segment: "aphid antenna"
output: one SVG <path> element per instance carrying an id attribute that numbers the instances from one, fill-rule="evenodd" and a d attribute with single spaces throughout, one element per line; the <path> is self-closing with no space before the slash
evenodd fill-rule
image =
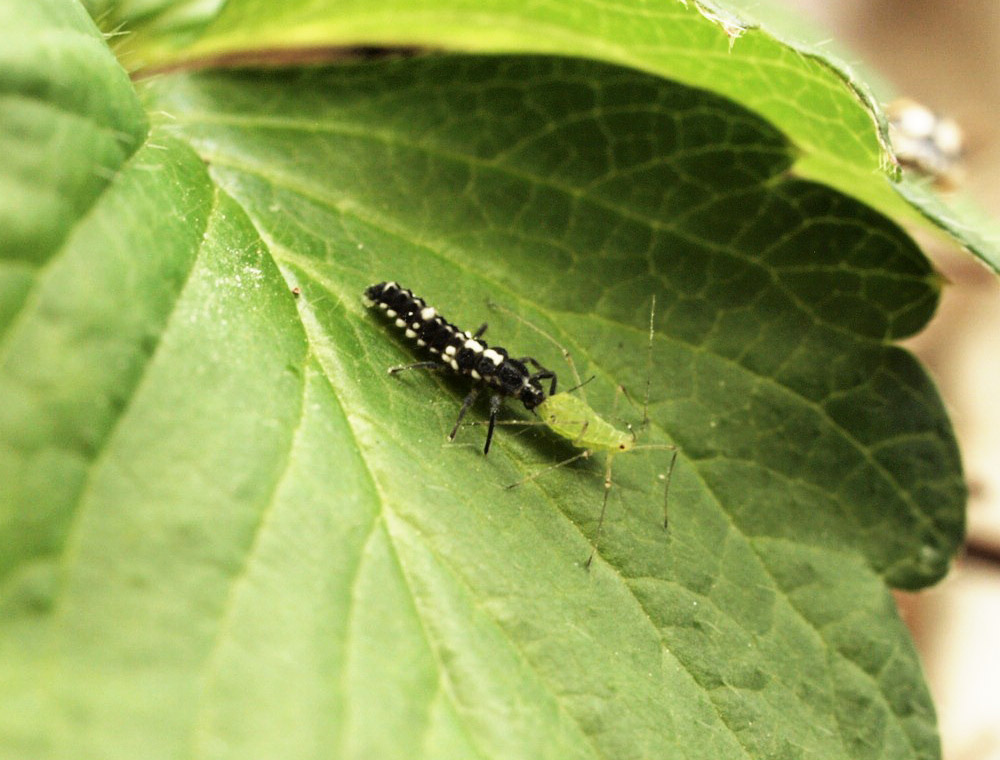
<path id="1" fill-rule="evenodd" d="M 588 379 L 564 391 L 566 393 L 571 393 L 583 387 L 591 382 L 596 379 L 596 375 L 591 375 Z"/>
<path id="2" fill-rule="evenodd" d="M 642 408 L 642 418 L 639 424 L 639 429 L 645 429 L 649 423 L 649 402 L 653 369 L 653 342 L 655 330 L 655 313 L 656 297 L 653 293 L 651 301 L 647 347 L 647 359 L 646 378 Z M 623 395 L 633 409 L 638 411 L 638 407 L 625 386 L 619 383 L 613 405 L 613 416 L 617 414 L 618 395 Z M 635 434 L 632 424 L 622 420 L 623 423 L 635 439 Z"/>
<path id="3" fill-rule="evenodd" d="M 678 455 L 678 450 L 676 446 L 671 444 L 642 444 L 634 447 L 634 450 L 665 450 L 673 451 L 666 475 L 661 475 L 665 482 L 664 489 L 664 511 L 663 527 L 667 531 L 669 527 L 668 520 L 669 492 L 673 473 Z"/>
<path id="4" fill-rule="evenodd" d="M 616 392 L 612 406 L 612 412 L 611 416 L 620 420 L 631 434 L 634 441 L 636 437 L 633 424 L 623 419 L 618 415 L 618 403 L 619 397 L 624 397 L 634 411 L 638 411 L 638 408 L 628 392 L 624 385 L 620 384 L 616 387 Z M 645 429 L 647 421 L 645 415 L 645 408 L 642 422 L 638 423 L 641 429 Z"/>
<path id="5" fill-rule="evenodd" d="M 537 419 L 519 419 L 503 420 L 497 419 L 494 424 L 495 427 L 517 427 L 519 429 L 509 434 L 511 438 L 522 436 L 531 429 L 544 426 L 544 421 Z M 466 422 L 461 424 L 470 427 L 488 426 L 490 420 L 473 420 Z M 457 445 L 449 441 L 444 445 Z"/>
<path id="6" fill-rule="evenodd" d="M 555 470 L 563 467 L 581 459 L 587 459 L 591 457 L 593 453 L 591 449 L 586 449 L 569 458 L 563 460 L 537 471 L 531 475 L 524 478 L 516 482 L 504 486 L 504 490 L 510 490 L 532 481 Z"/>

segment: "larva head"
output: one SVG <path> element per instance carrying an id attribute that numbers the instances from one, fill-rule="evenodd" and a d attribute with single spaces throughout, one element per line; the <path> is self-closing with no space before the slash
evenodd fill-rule
<path id="1" fill-rule="evenodd" d="M 509 357 L 505 349 L 495 347 L 482 352 L 483 361 L 477 366 L 477 370 L 505 395 L 520 400 L 528 410 L 532 410 L 546 399 L 546 395 L 539 380 L 533 377 L 522 361 Z"/>
<path id="2" fill-rule="evenodd" d="M 387 291 L 400 288 L 396 282 L 381 282 L 383 283 L 374 284 L 365 289 L 364 296 L 366 302 L 370 305 L 380 302 Z"/>
<path id="3" fill-rule="evenodd" d="M 526 409 L 532 410 L 541 404 L 546 400 L 546 395 L 539 380 L 533 379 L 528 379 L 523 384 L 518 394 L 518 398 L 524 405 Z"/>

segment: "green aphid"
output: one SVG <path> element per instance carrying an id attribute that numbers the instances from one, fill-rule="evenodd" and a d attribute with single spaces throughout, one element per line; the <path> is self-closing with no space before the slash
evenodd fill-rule
<path id="1" fill-rule="evenodd" d="M 578 383 L 573 390 L 552 394 L 534 408 L 538 421 L 553 433 L 584 450 L 507 487 L 512 488 L 535 479 L 543 474 L 599 452 L 606 453 L 603 501 L 592 551 L 584 565 L 589 568 L 599 542 L 611 487 L 613 463 L 616 455 L 632 451 L 668 450 L 672 454 L 666 475 L 661 476 L 664 480 L 664 528 L 667 528 L 667 512 L 670 481 L 677 457 L 677 447 L 670 444 L 639 444 L 635 433 L 630 426 L 624 432 L 611 424 L 590 407 L 582 396 L 574 392 L 583 387 L 569 352 L 545 331 L 504 307 L 494 306 L 512 316 L 548 339 L 561 350 Z M 651 374 L 655 307 L 655 296 L 651 305 L 649 343 L 649 369 Z M 648 422 L 649 377 L 647 377 L 646 394 L 641 427 L 645 427 Z M 618 386 L 618 395 L 625 394 L 625 388 Z"/>

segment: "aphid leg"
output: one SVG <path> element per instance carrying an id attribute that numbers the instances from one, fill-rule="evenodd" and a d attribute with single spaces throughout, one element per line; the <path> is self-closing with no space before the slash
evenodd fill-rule
<path id="1" fill-rule="evenodd" d="M 606 458 L 603 501 L 596 532 L 591 552 L 584 564 L 584 569 L 589 569 L 599 544 L 609 495 L 612 484 L 612 470 L 613 456 L 610 452 Z"/>
<path id="2" fill-rule="evenodd" d="M 678 448 L 671 444 L 642 444 L 632 448 L 631 451 L 654 450 L 671 451 L 672 454 L 669 466 L 665 476 L 661 475 L 665 479 L 664 498 L 664 529 L 668 529 L 668 515 L 669 493 L 670 485 L 678 454 Z"/>
<path id="3" fill-rule="evenodd" d="M 663 524 L 664 530 L 668 530 L 668 514 L 669 492 L 670 484 L 678 453 L 676 449 L 674 449 L 668 470 L 665 480 L 664 499 L 664 522 Z"/>
<path id="4" fill-rule="evenodd" d="M 583 566 L 588 570 L 599 546 L 608 499 L 612 484 L 612 466 L 614 455 L 610 451 L 607 456 L 604 484 L 604 493 L 601 511 L 591 553 Z M 672 450 L 672 455 L 665 478 L 664 499 L 664 529 L 668 529 L 668 515 L 669 489 L 678 453 L 676 446 L 665 444 L 651 444 L 637 447 L 631 450 L 645 449 L 650 450 Z"/>
<path id="5" fill-rule="evenodd" d="M 581 428 L 579 433 L 576 438 L 572 441 L 573 445 L 578 446 L 585 436 L 589 426 L 589 420 L 583 420 L 581 424 Z"/>
<path id="6" fill-rule="evenodd" d="M 646 384 L 643 407 L 642 427 L 646 426 L 649 420 L 648 413 L 651 381 L 653 370 L 653 343 L 655 324 L 655 314 L 656 298 L 654 293 L 652 297 L 650 313 L 648 345 L 647 350 L 647 369 Z"/>
<path id="7" fill-rule="evenodd" d="M 405 370 L 420 369 L 426 369 L 434 371 L 450 368 L 448 367 L 449 366 L 439 362 L 431 361 L 424 361 L 406 365 L 393 366 L 388 369 L 388 374 L 397 374 L 397 373 Z"/>
<path id="8" fill-rule="evenodd" d="M 490 414 L 488 431 L 484 448 L 484 455 L 487 455 L 490 448 L 496 422 L 496 418 L 502 402 L 502 396 L 499 394 L 494 394 L 490 400 Z"/>
<path id="9" fill-rule="evenodd" d="M 480 337 L 485 333 L 488 328 L 488 323 L 484 322 L 472 335 L 472 338 L 476 339 Z"/>
<path id="10" fill-rule="evenodd" d="M 624 385 L 619 384 L 616 389 L 616 393 L 613 401 L 612 412 L 612 416 L 617 416 L 618 405 L 620 397 L 624 397 L 629 404 L 637 411 L 638 409 Z"/>
<path id="11" fill-rule="evenodd" d="M 623 396 L 635 410 L 636 408 L 634 402 L 624 386 L 620 384 L 616 387 L 616 392 L 613 400 L 611 417 L 616 418 L 625 425 L 634 442 L 637 437 L 632 424 L 619 417 L 617 413 L 619 402 L 619 398 Z M 644 427 L 646 423 L 644 420 L 640 427 Z"/>
<path id="12" fill-rule="evenodd" d="M 589 449 L 581 452 L 571 457 L 536 472 L 514 483 L 508 485 L 503 488 L 510 490 L 533 480 L 549 472 L 562 467 L 583 458 L 589 458 L 593 452 Z"/>
<path id="13" fill-rule="evenodd" d="M 475 401 L 478 396 L 480 388 L 477 386 L 472 389 L 463 401 L 455 424 L 452 430 L 448 436 L 449 440 L 454 440 L 463 418 L 467 411 Z"/>

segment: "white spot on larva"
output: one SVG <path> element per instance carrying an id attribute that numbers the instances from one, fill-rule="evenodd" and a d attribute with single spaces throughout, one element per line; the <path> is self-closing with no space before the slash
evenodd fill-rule
<path id="1" fill-rule="evenodd" d="M 456 350 L 454 346 L 452 345 L 448 345 L 445 349 L 445 353 L 449 356 L 453 356 L 456 354 Z"/>
<path id="2" fill-rule="evenodd" d="M 416 337 L 417 333 L 410 329 L 405 330 L 405 336 L 412 339 Z"/>
<path id="3" fill-rule="evenodd" d="M 432 347 L 428 350 L 432 353 L 436 354 L 440 353 L 438 349 L 433 347 Z"/>
<path id="4" fill-rule="evenodd" d="M 388 304 L 381 302 L 377 304 L 380 309 L 387 310 L 388 308 Z"/>
<path id="5" fill-rule="evenodd" d="M 401 318 L 397 318 L 395 322 L 395 325 L 399 328 L 404 328 L 406 325 L 406 321 Z"/>
<path id="6" fill-rule="evenodd" d="M 391 309 L 387 309 L 386 314 L 388 317 L 393 318 L 397 315 L 396 311 Z"/>
<path id="7" fill-rule="evenodd" d="M 472 336 L 471 332 L 469 331 L 464 331 L 464 336 L 467 338 L 471 338 Z"/>
<path id="8" fill-rule="evenodd" d="M 374 306 L 376 302 L 366 296 L 362 296 L 365 303 L 368 307 Z"/>
<path id="9" fill-rule="evenodd" d="M 426 346 L 426 342 L 424 340 L 420 339 L 417 340 L 417 345 L 422 347 L 425 346 Z"/>
<path id="10" fill-rule="evenodd" d="M 459 370 L 459 366 L 456 359 L 451 359 L 450 362 L 451 367 L 456 371 L 457 371 Z"/>
<path id="11" fill-rule="evenodd" d="M 477 380 L 481 380 L 481 375 L 475 370 L 471 370 L 470 373 L 473 378 Z"/>
<path id="12" fill-rule="evenodd" d="M 421 318 L 425 321 L 429 321 L 435 317 L 437 313 L 435 307 L 427 307 L 422 310 L 420 314 Z"/>
<path id="13" fill-rule="evenodd" d="M 502 363 L 503 359 L 501 355 L 491 349 L 488 349 L 483 352 L 483 356 L 488 359 L 494 363 L 494 365 L 498 366 Z"/>
<path id="14" fill-rule="evenodd" d="M 419 330 L 421 326 L 421 322 L 413 322 L 410 327 L 414 330 Z"/>
<path id="15" fill-rule="evenodd" d="M 401 289 L 398 283 L 394 281 L 390 281 L 385 284 L 385 290 L 392 289 Z"/>
<path id="16" fill-rule="evenodd" d="M 465 347 L 470 349 L 476 353 L 480 353 L 484 350 L 484 346 L 477 341 L 472 339 L 470 339 L 465 342 Z"/>

